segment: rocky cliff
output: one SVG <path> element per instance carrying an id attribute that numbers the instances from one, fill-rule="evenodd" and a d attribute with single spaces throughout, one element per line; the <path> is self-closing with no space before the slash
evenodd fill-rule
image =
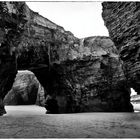
<path id="1" fill-rule="evenodd" d="M 130 87 L 133 87 L 138 94 L 140 94 L 140 49 L 139 36 L 140 32 L 139 28 L 140 24 L 140 20 L 139 16 L 140 10 L 139 11 L 140 3 L 138 2 L 105 2 L 101 5 L 103 6 L 103 11 L 102 15 L 105 22 L 106 27 L 108 28 L 111 39 L 113 40 L 116 46 L 119 51 L 121 60 L 123 60 L 123 67 L 127 81 L 128 82 Z"/>
<path id="2" fill-rule="evenodd" d="M 52 68 L 51 73 L 52 71 L 52 78 L 54 74 L 55 76 L 52 88 L 52 93 L 54 93 L 58 102 L 60 112 L 75 112 L 98 111 L 133 111 L 132 107 L 130 103 L 130 92 L 127 86 L 125 78 L 122 69 L 122 65 L 119 59 L 118 53 L 115 47 L 113 42 L 111 41 L 109 37 L 96 37 L 90 37 L 80 40 L 80 45 L 72 49 L 72 55 L 74 59 L 66 61 L 60 64 L 55 64 Z"/>
<path id="3" fill-rule="evenodd" d="M 22 70 L 27 69 L 33 72 L 39 81 L 45 89 L 46 107 L 51 113 L 74 112 L 97 111 L 134 111 L 130 103 L 130 91 L 127 85 L 122 69 L 122 64 L 118 57 L 118 53 L 112 41 L 107 37 L 90 37 L 83 39 L 78 39 L 70 32 L 66 31 L 61 27 L 29 9 L 25 3 L 15 2 L 1 2 L 1 16 L 2 24 L 0 25 L 1 29 L 1 38 L 0 36 L 1 45 L 4 50 L 2 50 L 0 56 L 6 55 L 4 59 L 0 58 L 2 65 L 0 78 L 1 80 L 0 86 L 1 104 L 3 109 L 2 102 L 4 97 L 10 89 L 13 83 L 17 70 Z M 8 17 L 3 17 L 5 11 L 7 16 Z M 6 68 L 5 62 L 9 64 Z M 6 41 L 10 39 L 10 43 Z M 7 52 L 3 51 L 7 48 Z M 11 26 L 13 24 L 16 26 Z"/>
<path id="4" fill-rule="evenodd" d="M 22 8 L 23 3 L 18 3 L 10 4 L 10 2 L 0 2 L 0 115 L 6 113 L 6 112 L 3 105 L 3 99 L 4 97 L 11 88 L 15 78 L 17 71 L 16 52 L 16 48 L 18 45 L 20 41 L 21 34 L 23 31 L 24 25 L 26 21 L 24 17 L 23 6 Z"/>
<path id="5" fill-rule="evenodd" d="M 48 77 L 49 77 L 49 70 L 51 65 L 54 61 L 65 60 L 66 58 L 64 55 L 58 56 L 56 52 L 56 48 L 60 48 L 59 51 L 64 52 L 68 50 L 69 46 L 73 44 L 73 42 L 77 41 L 77 38 L 74 37 L 72 33 L 66 31 L 61 27 L 52 22 L 36 13 L 29 9 L 27 5 L 23 2 L 1 2 L 0 5 L 0 33 L 0 43 L 1 47 L 0 54 L 0 82 L 0 93 L 1 97 L 0 102 L 1 109 L 4 110 L 3 103 L 3 98 L 11 88 L 18 69 L 19 70 L 29 69 L 29 70 L 33 71 L 45 89 L 48 90 L 47 88 L 49 84 L 48 81 L 50 81 Z M 60 46 L 66 47 L 66 49 L 61 49 Z"/>

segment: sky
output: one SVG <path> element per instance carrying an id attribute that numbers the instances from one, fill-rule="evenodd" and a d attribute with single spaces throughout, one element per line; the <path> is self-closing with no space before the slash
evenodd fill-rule
<path id="1" fill-rule="evenodd" d="M 131 96 L 136 95 L 137 95 L 137 91 L 136 93 L 135 91 L 132 87 L 131 89 Z"/>
<path id="2" fill-rule="evenodd" d="M 76 37 L 81 38 L 92 36 L 98 36 L 96 35 L 103 36 L 109 36 L 108 33 L 107 29 L 104 25 L 104 22 L 101 15 L 102 11 L 102 9 L 101 2 L 26 2 L 29 7 L 29 8 L 43 16 L 47 18 L 58 25 L 62 26 L 65 30 L 70 31 L 76 36 Z"/>

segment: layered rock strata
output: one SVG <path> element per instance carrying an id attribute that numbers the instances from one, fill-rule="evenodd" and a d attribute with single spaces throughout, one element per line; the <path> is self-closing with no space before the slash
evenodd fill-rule
<path id="1" fill-rule="evenodd" d="M 101 5 L 103 6 L 103 11 L 102 15 L 105 22 L 106 27 L 107 27 L 111 38 L 114 42 L 116 46 L 119 51 L 121 60 L 123 60 L 123 69 L 128 82 L 130 87 L 133 87 L 138 94 L 140 94 L 140 48 L 139 37 L 140 32 L 139 28 L 140 24 L 140 17 L 139 19 L 140 9 L 139 11 L 140 3 L 138 2 L 105 2 Z"/>
<path id="2" fill-rule="evenodd" d="M 22 70 L 27 69 L 33 72 L 45 90 L 46 106 L 47 110 L 52 113 L 64 113 L 92 111 L 134 111 L 130 103 L 130 91 L 126 84 L 126 80 L 123 73 L 121 61 L 119 60 L 117 51 L 112 41 L 107 37 L 91 37 L 83 39 L 79 39 L 75 37 L 71 32 L 66 31 L 61 27 L 57 25 L 49 20 L 30 10 L 25 3 L 15 2 L 1 2 L 1 11 L 4 12 L 6 8 L 6 13 L 11 19 L 6 19 L 1 18 L 3 24 L 0 26 L 3 31 L 1 35 L 1 43 L 3 46 L 3 48 L 7 48 L 9 57 L 5 58 L 10 58 L 11 62 L 10 64 L 9 60 L 5 60 L 12 67 L 0 69 L 2 70 L 0 79 L 5 83 L 0 84 L 0 91 L 6 88 L 6 92 L 0 92 L 0 96 L 1 95 L 5 96 L 10 89 L 13 83 L 17 70 Z M 12 33 L 10 36 L 11 38 L 11 44 L 6 44 L 7 36 L 4 36 L 10 28 Z M 11 83 L 9 79 L 6 81 L 5 77 L 2 77 L 3 73 L 11 71 L 12 73 Z M 12 24 L 20 18 L 24 21 L 16 24 L 16 28 L 12 28 L 14 27 L 9 25 Z M 4 59 L 0 59 L 3 64 L 4 64 Z M 18 39 L 14 36 L 18 34 Z M 9 88 L 5 87 L 8 83 Z M 17 30 L 18 28 L 22 28 L 22 30 Z M 22 15 L 19 14 L 21 11 Z M 2 44 L 5 43 L 5 46 Z"/>

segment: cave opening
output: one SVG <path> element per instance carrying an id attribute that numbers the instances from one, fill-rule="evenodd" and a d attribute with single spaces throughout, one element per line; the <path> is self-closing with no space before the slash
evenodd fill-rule
<path id="1" fill-rule="evenodd" d="M 130 97 L 131 104 L 133 105 L 134 111 L 135 112 L 139 112 L 139 107 L 140 99 L 140 95 L 138 95 L 136 91 L 132 88 L 130 88 L 131 92 Z"/>
<path id="2" fill-rule="evenodd" d="M 131 96 L 130 94 L 131 97 L 137 95 L 137 92 L 132 88 L 130 88 L 131 92 Z"/>
<path id="3" fill-rule="evenodd" d="M 5 97 L 4 100 L 4 104 L 7 105 L 35 105 L 44 106 L 45 101 L 45 97 L 44 94 L 45 94 L 43 86 L 42 86 L 37 78 L 34 73 L 28 70 L 19 70 L 16 75 L 15 80 L 11 89 Z"/>

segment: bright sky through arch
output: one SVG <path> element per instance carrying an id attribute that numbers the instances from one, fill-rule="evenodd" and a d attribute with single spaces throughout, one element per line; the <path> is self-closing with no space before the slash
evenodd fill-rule
<path id="1" fill-rule="evenodd" d="M 101 15 L 102 11 L 102 9 L 101 2 L 26 2 L 29 7 L 29 8 L 52 21 L 53 22 L 63 27 L 64 27 L 65 30 L 70 31 L 76 36 L 76 37 L 81 38 L 92 36 L 98 36 L 96 35 L 103 36 L 109 36 L 107 29 L 104 25 L 104 22 Z"/>

